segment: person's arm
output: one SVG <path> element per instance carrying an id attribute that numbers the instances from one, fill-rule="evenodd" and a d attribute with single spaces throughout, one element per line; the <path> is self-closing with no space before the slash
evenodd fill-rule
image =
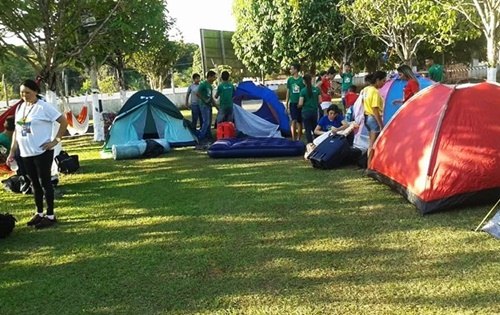
<path id="1" fill-rule="evenodd" d="M 383 124 L 382 119 L 380 114 L 379 109 L 378 107 L 374 107 L 373 110 L 374 115 L 373 115 L 377 122 L 381 130 L 382 128 L 383 130 Z"/>
<path id="2" fill-rule="evenodd" d="M 298 108 L 302 108 L 302 107 L 304 104 L 304 97 L 302 96 L 300 96 L 299 101 L 297 106 Z"/>
<path id="3" fill-rule="evenodd" d="M 289 90 L 287 86 L 286 97 L 285 102 L 286 110 L 289 111 Z"/>
<path id="4" fill-rule="evenodd" d="M 397 99 L 392 101 L 392 105 L 396 106 L 400 105 L 404 103 L 404 100 L 402 99 Z"/>
<path id="5" fill-rule="evenodd" d="M 319 93 L 318 98 L 318 104 L 321 104 L 322 102 L 322 97 L 321 93 Z"/>
<path id="6" fill-rule="evenodd" d="M 336 131 L 340 131 L 344 130 L 350 126 L 351 125 L 344 120 L 343 119 L 341 123 L 343 124 L 339 127 L 334 129 L 336 129 Z"/>
<path id="7" fill-rule="evenodd" d="M 220 84 L 217 88 L 214 98 L 217 99 L 219 96 L 220 86 Z"/>
<path id="8" fill-rule="evenodd" d="M 191 94 L 191 86 L 189 86 L 187 91 L 185 101 L 185 107 L 189 109 L 190 107 L 188 101 L 189 103 L 190 92 Z"/>
<path id="9" fill-rule="evenodd" d="M 53 148 L 58 144 L 60 143 L 60 139 L 63 137 L 66 132 L 68 123 L 64 115 L 60 115 L 58 119 L 56 120 L 59 124 L 59 128 L 55 138 L 51 141 L 44 144 L 40 147 L 45 150 L 49 150 Z"/>
<path id="10" fill-rule="evenodd" d="M 16 131 L 14 131 L 12 136 L 11 145 L 10 149 L 9 154 L 6 161 L 7 163 L 8 164 L 15 159 L 15 155 L 18 148 L 18 145 L 16 139 Z"/>
<path id="11" fill-rule="evenodd" d="M 325 133 L 326 132 L 322 131 L 322 127 L 319 125 L 318 124 L 315 128 L 314 133 L 316 135 L 321 135 Z"/>

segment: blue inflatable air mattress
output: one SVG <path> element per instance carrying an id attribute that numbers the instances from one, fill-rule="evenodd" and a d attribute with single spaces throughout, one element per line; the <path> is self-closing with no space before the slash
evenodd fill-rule
<path id="1" fill-rule="evenodd" d="M 208 151 L 208 155 L 213 158 L 231 158 L 254 157 L 270 157 L 293 156 L 303 155 L 305 151 L 305 144 L 300 141 L 293 141 L 282 138 L 245 138 L 243 139 L 226 139 L 218 140 L 209 147 Z"/>

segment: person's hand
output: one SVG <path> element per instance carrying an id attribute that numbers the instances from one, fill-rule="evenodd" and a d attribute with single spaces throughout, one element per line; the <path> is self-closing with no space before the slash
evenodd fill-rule
<path id="1" fill-rule="evenodd" d="M 52 141 L 50 141 L 45 143 L 40 146 L 43 150 L 50 150 L 54 148 L 58 143 L 58 141 L 54 140 Z"/>
<path id="2" fill-rule="evenodd" d="M 6 164 L 8 165 L 12 164 L 10 163 L 15 160 L 15 157 L 12 151 L 11 151 L 7 157 L 6 160 Z"/>

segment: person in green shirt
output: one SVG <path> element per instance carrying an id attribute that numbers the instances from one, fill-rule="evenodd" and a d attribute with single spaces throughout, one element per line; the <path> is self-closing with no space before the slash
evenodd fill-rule
<path id="1" fill-rule="evenodd" d="M 345 98 L 346 93 L 348 92 L 349 88 L 353 83 L 354 74 L 352 71 L 351 65 L 349 63 L 345 63 L 344 66 L 344 70 L 342 74 L 341 75 L 341 92 L 342 104 L 344 105 L 344 109 L 346 107 Z"/>
<path id="2" fill-rule="evenodd" d="M 290 113 L 291 119 L 291 134 L 292 140 L 297 141 L 301 139 L 302 133 L 302 117 L 300 108 L 297 107 L 299 100 L 300 96 L 300 92 L 305 86 L 303 82 L 303 78 L 299 74 L 300 68 L 300 64 L 292 64 L 290 68 L 290 72 L 291 76 L 287 79 L 287 87 L 286 100 L 285 102 L 287 111 Z"/>
<path id="3" fill-rule="evenodd" d="M 433 58 L 429 58 L 425 59 L 425 61 L 426 66 L 428 66 L 428 75 L 430 79 L 436 82 L 443 82 L 444 80 L 444 71 L 442 66 L 434 63 Z"/>
<path id="4" fill-rule="evenodd" d="M 217 118 L 217 123 L 224 122 L 229 122 L 227 121 L 233 122 L 233 100 L 234 88 L 233 84 L 229 82 L 230 75 L 228 71 L 223 71 L 221 74 L 221 78 L 222 82 L 218 86 L 215 96 L 216 99 L 220 97 L 219 104 L 219 112 Z"/>
<path id="5" fill-rule="evenodd" d="M 317 87 L 312 85 L 312 77 L 309 73 L 303 76 L 303 82 L 305 86 L 301 91 L 300 94 L 298 106 L 301 110 L 302 120 L 304 124 L 307 143 L 313 143 L 313 138 L 314 130 L 317 124 L 318 116 L 318 107 L 321 102 L 321 92 Z"/>
<path id="6" fill-rule="evenodd" d="M 15 120 L 14 116 L 8 116 L 5 121 L 4 124 L 4 130 L 0 135 L 0 164 L 1 164 L 5 163 L 10 151 L 12 141 L 13 133 L 15 129 Z"/>
<path id="7" fill-rule="evenodd" d="M 211 70 L 207 71 L 206 80 L 201 82 L 198 88 L 197 95 L 199 99 L 200 108 L 202 119 L 202 126 L 199 132 L 199 138 L 200 142 L 208 142 L 212 137 L 210 129 L 212 122 L 212 107 L 215 103 L 212 93 L 212 83 L 216 80 L 217 76 L 215 72 Z"/>

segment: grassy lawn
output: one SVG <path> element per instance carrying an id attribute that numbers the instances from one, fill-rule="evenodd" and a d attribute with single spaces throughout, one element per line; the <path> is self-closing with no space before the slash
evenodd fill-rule
<path id="1" fill-rule="evenodd" d="M 488 235 L 471 231 L 491 206 L 462 209 L 423 217 L 400 196 L 353 168 L 330 171 L 317 171 L 300 158 L 246 159 L 215 160 L 191 148 L 177 149 L 157 159 L 120 161 L 104 160 L 99 157 L 99 146 L 88 137 L 63 140 L 66 150 L 81 157 L 81 170 L 78 174 L 62 176 L 59 191 L 64 195 L 56 200 L 56 209 L 60 222 L 57 227 L 39 231 L 25 226 L 34 208 L 32 197 L 0 191 L 1 211 L 14 213 L 20 222 L 11 237 L 0 241 L 0 314 L 370 314 L 497 314 L 500 297 L 500 264 L 499 243 Z"/>

